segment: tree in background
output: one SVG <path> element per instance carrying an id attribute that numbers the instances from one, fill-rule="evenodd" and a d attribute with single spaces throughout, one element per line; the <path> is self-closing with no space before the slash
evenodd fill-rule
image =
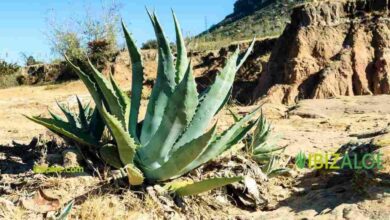
<path id="1" fill-rule="evenodd" d="M 89 58 L 100 70 L 104 69 L 105 65 L 113 56 L 117 50 L 117 34 L 119 29 L 118 25 L 120 16 L 119 17 L 119 12 L 122 6 L 115 1 L 102 1 L 98 10 L 93 13 L 90 7 L 86 3 L 84 13 L 79 16 L 74 16 L 69 17 L 64 21 L 60 21 L 56 18 L 54 10 L 47 18 L 48 30 L 47 35 L 51 43 L 51 48 L 53 53 L 60 56 L 64 55 L 68 56 L 71 61 L 82 66 L 86 63 L 85 54 L 87 54 Z"/>
<path id="2" fill-rule="evenodd" d="M 20 55 L 23 61 L 25 66 L 29 66 L 44 63 L 36 59 L 33 55 L 29 55 L 23 52 Z"/>
<path id="3" fill-rule="evenodd" d="M 142 43 L 141 49 L 145 50 L 148 49 L 157 49 L 158 45 L 157 40 L 153 39 L 149 40 L 145 41 L 147 42 Z"/>

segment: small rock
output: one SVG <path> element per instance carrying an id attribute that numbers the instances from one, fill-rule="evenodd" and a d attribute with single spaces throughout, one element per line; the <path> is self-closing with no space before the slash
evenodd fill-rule
<path id="1" fill-rule="evenodd" d="M 356 206 L 355 203 L 353 206 L 349 207 L 343 209 L 343 217 L 348 220 L 353 220 L 357 219 L 361 220 L 370 219 L 368 218 L 362 214 Z"/>
<path id="2" fill-rule="evenodd" d="M 168 191 L 166 189 L 157 184 L 153 187 L 155 191 L 156 191 L 158 195 L 162 195 L 166 193 Z"/>
<path id="3" fill-rule="evenodd" d="M 80 167 L 80 164 L 82 160 L 82 156 L 77 149 L 73 148 L 69 148 L 71 149 L 64 150 L 62 153 L 63 159 L 63 165 L 65 168 L 74 167 Z"/>
<path id="4" fill-rule="evenodd" d="M 229 204 L 229 202 L 226 198 L 226 197 L 219 195 L 215 198 L 216 200 L 217 201 L 222 204 Z"/>
<path id="5" fill-rule="evenodd" d="M 303 194 L 307 193 L 307 189 L 306 191 L 305 188 L 301 187 L 293 187 L 292 190 L 293 192 L 299 195 L 303 195 Z"/>

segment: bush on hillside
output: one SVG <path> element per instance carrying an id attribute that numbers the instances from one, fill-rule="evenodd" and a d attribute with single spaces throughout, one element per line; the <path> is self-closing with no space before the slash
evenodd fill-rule
<path id="1" fill-rule="evenodd" d="M 141 49 L 145 50 L 146 49 L 157 49 L 158 46 L 157 41 L 158 40 L 151 39 L 153 40 L 149 40 L 143 43 L 141 47 Z"/>
<path id="2" fill-rule="evenodd" d="M 3 60 L 0 60 L 0 76 L 6 75 L 10 75 L 15 73 L 19 70 L 20 66 L 18 64 L 14 63 L 9 63 Z"/>
<path id="3" fill-rule="evenodd" d="M 0 88 L 5 88 L 18 85 L 17 77 L 20 75 L 20 67 L 18 64 L 14 63 L 9 63 L 3 60 L 0 60 Z"/>

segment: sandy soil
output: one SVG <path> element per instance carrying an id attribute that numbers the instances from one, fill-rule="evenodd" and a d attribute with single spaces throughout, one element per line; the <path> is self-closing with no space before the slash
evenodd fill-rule
<path id="1" fill-rule="evenodd" d="M 299 151 L 310 152 L 334 152 L 343 144 L 353 141 L 366 141 L 375 136 L 375 132 L 382 130 L 390 126 L 390 96 L 383 95 L 381 96 L 344 97 L 327 100 L 304 100 L 293 106 L 288 106 L 273 104 L 265 104 L 263 108 L 266 115 L 273 125 L 274 132 L 280 136 L 279 145 L 287 145 L 285 153 L 293 158 Z M 365 196 L 354 194 L 348 181 L 341 181 L 321 187 L 325 183 L 333 182 L 341 177 L 326 176 L 326 181 L 320 176 L 312 172 L 298 170 L 293 178 L 288 179 L 285 183 L 280 181 L 274 185 L 267 185 L 276 202 L 266 210 L 254 212 L 241 211 L 239 216 L 246 218 L 267 219 L 300 219 L 304 218 L 333 219 L 387 219 L 390 214 L 390 196 L 389 188 L 373 184 L 365 187 Z M 48 138 L 52 135 L 46 129 L 27 120 L 22 114 L 31 115 L 47 114 L 47 107 L 58 112 L 55 101 L 66 102 L 73 106 L 76 102 L 74 95 L 77 94 L 82 100 L 87 101 L 90 97 L 81 82 L 77 81 L 64 84 L 32 87 L 19 87 L 0 90 L 0 145 L 8 145 L 15 141 L 19 143 L 29 143 L 32 138 L 42 134 Z M 75 180 L 67 179 L 63 181 L 54 179 L 56 192 L 65 201 L 70 198 L 69 191 L 79 192 L 86 190 L 95 180 L 87 181 L 88 177 L 80 177 Z M 91 197 L 82 206 L 87 206 L 97 201 L 98 205 L 112 204 L 112 209 L 118 208 L 117 199 L 103 197 L 101 198 Z M 228 126 L 233 121 L 225 109 L 220 116 L 221 128 Z M 231 109 L 237 112 L 248 112 L 253 106 L 245 107 L 231 106 Z M 0 182 L 11 181 L 4 175 Z M 129 84 L 121 80 L 122 87 Z M 389 167 L 385 167 L 388 175 Z"/>

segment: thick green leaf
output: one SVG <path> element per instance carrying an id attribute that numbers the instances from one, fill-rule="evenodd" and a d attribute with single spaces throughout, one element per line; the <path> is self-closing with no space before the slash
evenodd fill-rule
<path id="1" fill-rule="evenodd" d="M 84 109 L 84 113 L 86 116 L 88 122 L 91 118 L 93 109 L 93 108 L 90 107 L 90 101 L 89 103 L 85 105 Z"/>
<path id="2" fill-rule="evenodd" d="M 221 178 L 215 178 L 204 180 L 190 184 L 186 185 L 175 190 L 175 193 L 180 196 L 187 196 L 196 195 L 221 187 L 237 182 L 243 180 L 243 177 L 225 177 Z"/>
<path id="3" fill-rule="evenodd" d="M 198 157 L 206 149 L 215 133 L 216 125 L 214 127 L 204 134 L 197 138 L 186 144 L 181 148 L 174 152 L 172 154 L 168 160 L 158 168 L 153 168 L 147 167 L 144 170 L 146 177 L 150 179 L 162 181 L 170 179 L 175 177 L 182 172 L 182 170 Z"/>
<path id="4" fill-rule="evenodd" d="M 237 70 L 236 65 L 238 57 L 239 51 L 238 48 L 233 56 L 229 59 L 225 67 L 222 71 L 216 78 L 215 82 L 210 88 L 203 100 L 198 107 L 192 121 L 187 129 L 183 135 L 180 139 L 175 145 L 174 149 L 178 148 L 189 141 L 203 133 L 217 112 L 220 108 L 222 103 L 226 100 L 226 96 L 228 95 L 233 83 L 235 74 Z"/>
<path id="5" fill-rule="evenodd" d="M 127 130 L 127 123 L 125 120 L 125 113 L 123 110 L 125 107 L 121 105 L 121 103 L 119 97 L 117 96 L 115 91 L 111 82 L 104 77 L 103 74 L 98 71 L 90 61 L 89 59 L 88 62 L 89 66 L 92 70 L 91 73 L 104 97 L 105 101 L 107 102 L 107 106 L 106 106 L 110 113 L 119 119 L 123 127 Z"/>
<path id="6" fill-rule="evenodd" d="M 267 162 L 262 168 L 262 171 L 270 178 L 280 175 L 283 175 L 289 172 L 289 169 L 284 166 L 286 165 L 282 165 L 280 162 L 280 157 L 279 157 L 276 155 L 272 155 Z"/>
<path id="7" fill-rule="evenodd" d="M 102 116 L 104 119 L 109 129 L 117 144 L 118 152 L 119 152 L 119 156 L 123 164 L 127 165 L 128 164 L 132 164 L 137 146 L 134 140 L 130 135 L 123 127 L 120 121 L 114 116 L 110 114 L 103 107 L 102 112 Z"/>
<path id="8" fill-rule="evenodd" d="M 123 165 L 119 156 L 118 149 L 115 145 L 109 144 L 105 144 L 107 145 L 102 146 L 99 150 L 101 158 L 108 164 L 113 167 L 118 169 L 123 167 Z"/>
<path id="9" fill-rule="evenodd" d="M 130 98 L 126 95 L 124 91 L 122 91 L 114 79 L 111 73 L 110 76 L 110 81 L 112 85 L 119 102 L 122 108 L 122 112 L 124 113 L 124 116 L 125 130 L 128 130 L 129 126 L 130 118 Z"/>
<path id="10" fill-rule="evenodd" d="M 269 178 L 273 178 L 274 177 L 288 174 L 290 171 L 290 169 L 288 168 L 280 168 L 272 170 L 267 174 L 268 179 Z"/>
<path id="11" fill-rule="evenodd" d="M 154 12 L 152 17 L 154 20 L 154 28 L 159 50 L 159 60 L 161 57 L 163 62 L 159 61 L 159 65 L 161 68 L 157 71 L 159 75 L 160 71 L 166 76 L 170 86 L 173 88 L 176 86 L 175 79 L 176 75 L 175 74 L 174 62 L 174 58 L 172 54 L 169 42 L 165 36 L 163 29 L 155 13 Z M 185 72 L 187 68 L 183 70 Z"/>
<path id="12" fill-rule="evenodd" d="M 155 22 L 154 14 L 155 16 L 155 12 L 153 9 L 153 12 L 150 12 L 148 8 L 146 8 L 147 13 L 149 17 L 153 27 L 155 27 L 156 23 Z"/>
<path id="13" fill-rule="evenodd" d="M 69 110 L 70 109 L 61 104 L 57 101 L 56 102 L 58 106 L 64 114 L 68 121 L 72 126 L 78 127 L 79 124 L 78 124 L 76 116 Z"/>
<path id="14" fill-rule="evenodd" d="M 168 102 L 168 104 L 160 126 L 155 134 L 146 146 L 140 149 L 140 154 L 143 158 L 143 163 L 149 165 L 153 163 L 162 163 L 171 150 L 173 145 L 177 139 L 182 133 L 188 125 L 194 115 L 196 107 L 198 104 L 196 84 L 192 72 L 191 65 L 187 65 L 188 67 L 184 78 L 174 91 Z"/>
<path id="15" fill-rule="evenodd" d="M 238 122 L 240 120 L 239 116 L 230 109 L 228 109 L 228 110 L 232 116 L 234 120 L 234 122 Z"/>
<path id="16" fill-rule="evenodd" d="M 105 124 L 97 108 L 95 108 L 92 113 L 89 126 L 90 128 L 90 133 L 97 139 L 95 140 L 100 140 L 103 134 L 105 128 Z"/>
<path id="17" fill-rule="evenodd" d="M 240 68 L 249 56 L 253 50 L 256 40 L 255 38 L 254 38 L 247 50 L 247 51 L 243 56 L 239 58 L 239 62 L 237 66 L 237 71 Z"/>
<path id="18" fill-rule="evenodd" d="M 60 116 L 54 113 L 49 110 L 48 109 L 49 114 L 53 117 L 52 118 L 56 120 L 65 122 Z"/>
<path id="19" fill-rule="evenodd" d="M 145 145 L 155 133 L 159 126 L 161 122 L 169 98 L 174 90 L 176 86 L 175 77 L 175 70 L 173 62 L 173 58 L 170 47 L 169 48 L 169 43 L 165 37 L 160 24 L 155 14 L 150 14 L 151 21 L 154 27 L 158 43 L 158 50 L 159 54 L 158 63 L 157 78 L 151 94 L 142 128 L 140 140 L 143 145 Z"/>
<path id="20" fill-rule="evenodd" d="M 82 144 L 95 146 L 98 144 L 95 138 L 90 135 L 79 128 L 73 126 L 68 123 L 61 121 L 60 121 L 53 119 L 49 119 L 37 117 L 33 117 L 25 116 L 27 118 L 41 125 L 42 125 L 51 130 L 75 141 Z"/>
<path id="21" fill-rule="evenodd" d="M 260 153 L 262 154 L 259 154 L 255 155 L 257 154 L 252 155 L 252 159 L 261 164 L 266 163 L 271 159 L 274 154 L 275 153 Z"/>
<path id="22" fill-rule="evenodd" d="M 282 150 L 287 147 L 285 146 L 277 146 L 273 144 L 264 143 L 260 145 L 253 151 L 254 156 L 255 155 L 266 154 L 275 152 L 281 150 Z"/>
<path id="23" fill-rule="evenodd" d="M 89 128 L 89 127 L 86 115 L 85 114 L 85 110 L 79 98 L 78 97 L 77 95 L 76 97 L 78 105 L 79 113 L 79 121 L 82 129 L 84 130 L 88 130 Z"/>
<path id="24" fill-rule="evenodd" d="M 75 71 L 78 76 L 83 82 L 84 84 L 87 88 L 93 99 L 98 110 L 101 111 L 102 109 L 103 103 L 105 103 L 105 101 L 101 91 L 96 85 L 96 83 L 89 75 L 85 73 L 78 67 L 71 62 L 65 54 L 65 58 L 66 60 Z"/>
<path id="25" fill-rule="evenodd" d="M 55 220 L 66 220 L 72 209 L 74 204 L 74 200 L 73 200 L 69 202 L 60 212 L 56 217 L 55 215 Z"/>
<path id="26" fill-rule="evenodd" d="M 210 88 L 208 92 L 204 95 L 203 100 L 198 107 L 194 116 L 189 126 L 179 140 L 172 149 L 176 149 L 180 147 L 185 143 L 196 137 L 207 127 L 209 123 L 213 118 L 216 113 L 223 107 L 223 104 L 227 102 L 227 96 L 230 95 L 231 88 L 233 83 L 235 74 L 238 69 L 249 55 L 253 49 L 254 41 L 246 52 L 240 61 L 238 57 L 239 53 L 239 47 L 237 47 L 236 51 L 233 55 L 228 61 L 226 65 L 220 74 L 216 78 L 215 82 Z M 237 67 L 237 63 L 239 63 Z"/>
<path id="27" fill-rule="evenodd" d="M 200 157 L 195 160 L 185 168 L 183 173 L 188 172 L 216 157 L 236 143 L 244 137 L 253 125 L 251 123 L 247 126 L 244 125 L 249 122 L 254 115 L 258 112 L 260 108 L 258 108 L 252 112 L 248 114 L 230 127 L 230 128 L 226 130 L 210 144 Z"/>
<path id="28" fill-rule="evenodd" d="M 144 181 L 144 177 L 142 172 L 136 167 L 132 164 L 127 164 L 124 169 L 126 170 L 130 186 L 131 185 L 136 185 L 134 186 L 141 185 Z"/>
<path id="29" fill-rule="evenodd" d="M 217 115 L 229 101 L 231 99 L 232 93 L 232 87 L 226 96 L 224 100 L 221 104 L 217 111 L 216 111 L 215 115 Z"/>
<path id="30" fill-rule="evenodd" d="M 132 136 L 138 140 L 139 134 L 137 127 L 139 111 L 141 100 L 143 84 L 144 67 L 143 66 L 141 54 L 139 50 L 136 45 L 136 44 L 131 35 L 128 31 L 123 22 L 122 21 L 122 25 L 127 45 L 131 60 L 132 66 L 132 75 L 131 98 L 131 108 L 130 113 L 129 130 Z"/>
<path id="31" fill-rule="evenodd" d="M 228 144 L 226 146 L 226 150 L 230 149 L 233 146 L 240 142 L 248 133 L 256 124 L 256 121 L 250 121 L 247 126 L 241 127 L 234 133 L 230 139 Z"/>
<path id="32" fill-rule="evenodd" d="M 256 154 L 255 151 L 257 151 L 257 153 L 260 153 L 270 134 L 271 128 L 270 124 L 267 121 L 262 112 L 261 114 L 257 124 L 256 128 L 253 135 L 251 146 L 251 152 Z"/>
<path id="33" fill-rule="evenodd" d="M 175 25 L 176 39 L 177 51 L 176 70 L 176 83 L 177 83 L 181 82 L 188 68 L 188 63 L 189 63 L 187 55 L 187 52 L 179 23 L 174 12 L 172 11 L 174 21 Z"/>

